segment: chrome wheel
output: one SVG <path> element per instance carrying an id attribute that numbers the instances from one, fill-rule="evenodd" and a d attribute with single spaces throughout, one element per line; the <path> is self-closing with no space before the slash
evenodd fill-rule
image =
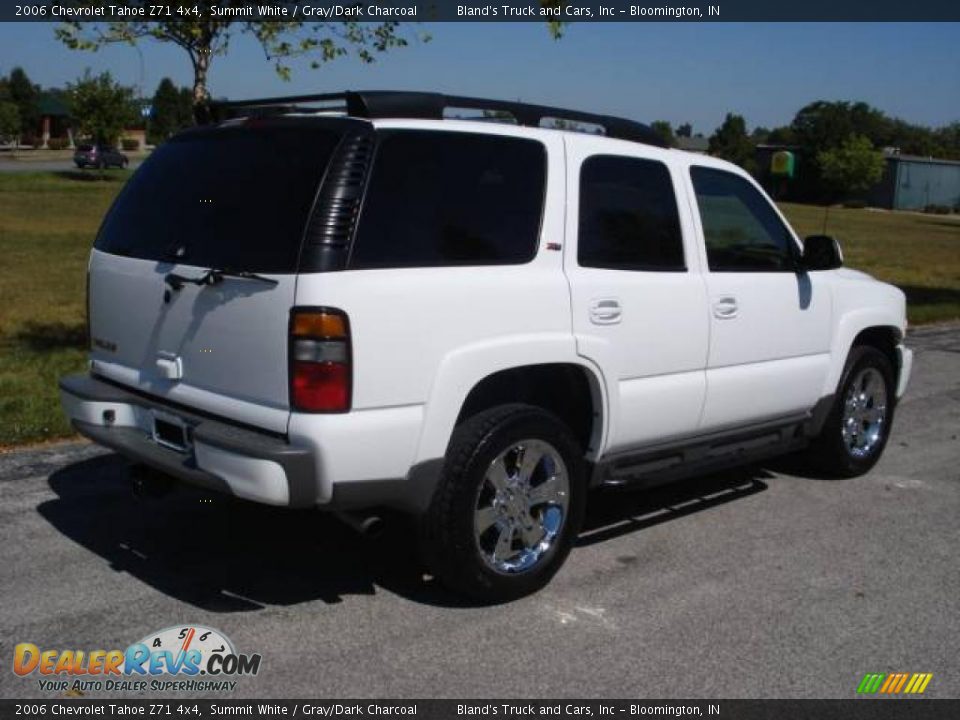
<path id="1" fill-rule="evenodd" d="M 846 393 L 841 429 L 844 445 L 850 455 L 859 459 L 870 455 L 882 441 L 887 419 L 887 390 L 886 383 L 881 373 L 875 368 L 869 367 L 860 371 L 854 378 Z"/>
<path id="2" fill-rule="evenodd" d="M 568 470 L 559 452 L 550 444 L 541 440 L 527 439 L 515 443 L 491 462 L 480 485 L 475 504 L 474 533 L 477 546 L 486 564 L 494 570 L 505 574 L 522 572 L 531 569 L 555 547 L 568 515 L 570 482 Z"/>

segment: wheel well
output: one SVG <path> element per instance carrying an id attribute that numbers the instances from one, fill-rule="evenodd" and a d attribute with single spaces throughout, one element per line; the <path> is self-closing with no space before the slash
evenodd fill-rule
<path id="1" fill-rule="evenodd" d="M 584 367 L 573 364 L 544 364 L 507 369 L 488 376 L 475 385 L 466 398 L 457 419 L 457 424 L 480 412 L 502 404 L 520 402 L 540 407 L 554 414 L 567 424 L 585 452 L 597 446 L 602 422 L 599 388 L 595 379 Z"/>
<path id="2" fill-rule="evenodd" d="M 898 355 L 896 350 L 901 338 L 901 333 L 898 328 L 890 326 L 880 326 L 863 329 L 856 337 L 851 347 L 866 345 L 875 347 L 886 355 L 898 377 L 899 375 Z"/>

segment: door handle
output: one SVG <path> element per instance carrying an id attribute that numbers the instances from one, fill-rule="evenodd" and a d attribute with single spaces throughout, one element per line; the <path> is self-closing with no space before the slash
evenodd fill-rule
<path id="1" fill-rule="evenodd" d="M 738 314 L 738 306 L 736 298 L 731 296 L 725 296 L 718 299 L 715 303 L 713 307 L 714 316 L 719 319 L 730 319 L 735 318 Z"/>
<path id="2" fill-rule="evenodd" d="M 622 315 L 622 309 L 619 300 L 612 298 L 605 298 L 592 301 L 590 307 L 590 318 L 592 323 L 602 325 L 619 323 Z"/>

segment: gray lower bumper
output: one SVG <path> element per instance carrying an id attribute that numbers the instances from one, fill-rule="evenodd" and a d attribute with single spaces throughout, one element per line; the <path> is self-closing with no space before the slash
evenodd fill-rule
<path id="1" fill-rule="evenodd" d="M 88 438 L 129 458 L 196 485 L 269 504 L 303 507 L 316 505 L 315 463 L 309 450 L 291 446 L 285 439 L 205 417 L 126 390 L 88 375 L 76 375 L 63 378 L 60 382 L 61 397 L 64 409 L 77 431 Z M 190 444 L 186 453 L 157 444 L 148 428 L 155 411 L 177 417 L 189 428 Z"/>

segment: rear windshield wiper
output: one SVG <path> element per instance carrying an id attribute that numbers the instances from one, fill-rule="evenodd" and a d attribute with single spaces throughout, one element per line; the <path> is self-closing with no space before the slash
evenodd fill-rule
<path id="1" fill-rule="evenodd" d="M 193 278 L 186 277 L 172 272 L 167 274 L 164 279 L 165 283 L 174 291 L 178 291 L 186 284 L 194 284 L 200 286 L 210 286 L 219 284 L 226 278 L 238 278 L 261 282 L 274 286 L 278 284 L 277 280 L 247 271 L 235 271 L 228 269 L 210 268 L 201 275 Z"/>

